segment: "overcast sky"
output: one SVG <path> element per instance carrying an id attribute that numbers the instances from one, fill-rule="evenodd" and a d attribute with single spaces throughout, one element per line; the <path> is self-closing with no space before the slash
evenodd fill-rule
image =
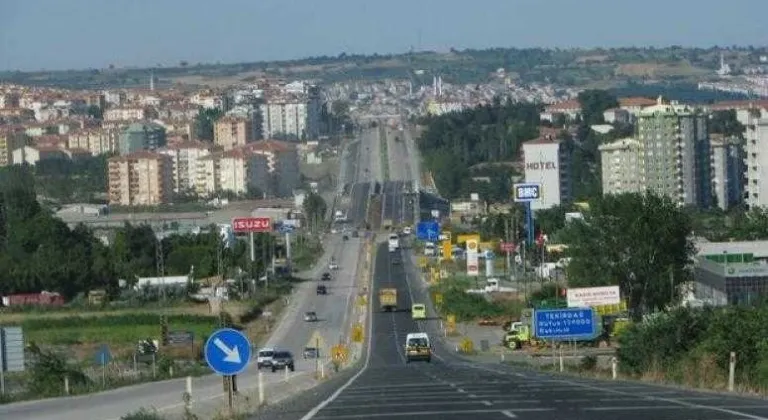
<path id="1" fill-rule="evenodd" d="M 675 44 L 689 46 L 768 45 L 768 0 L 642 0 L 382 0 L 0 0 L 0 69 L 28 70 L 130 66 L 176 65 L 181 59 L 191 63 L 259 61 L 346 53 L 405 52 L 410 48 L 444 50 L 448 48 L 614 46 L 663 46 Z"/>

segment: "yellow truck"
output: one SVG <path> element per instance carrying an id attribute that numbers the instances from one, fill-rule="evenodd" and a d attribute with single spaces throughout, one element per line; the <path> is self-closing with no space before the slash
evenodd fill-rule
<path id="1" fill-rule="evenodd" d="M 384 288 L 379 290 L 379 299 L 380 307 L 383 312 L 387 312 L 396 311 L 397 307 L 397 289 L 393 288 Z"/>

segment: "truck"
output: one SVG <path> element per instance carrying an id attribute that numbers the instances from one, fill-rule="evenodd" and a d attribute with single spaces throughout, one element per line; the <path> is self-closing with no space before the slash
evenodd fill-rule
<path id="1" fill-rule="evenodd" d="M 397 289 L 393 288 L 385 288 L 379 290 L 379 299 L 381 310 L 384 312 L 391 312 L 397 310 Z"/>
<path id="2" fill-rule="evenodd" d="M 503 339 L 502 345 L 511 349 L 521 349 L 525 347 L 539 348 L 547 346 L 546 341 L 537 338 L 530 324 L 526 322 L 512 322 Z M 579 342 L 589 345 L 599 347 L 610 346 L 617 336 L 627 326 L 629 322 L 628 318 L 620 316 L 610 316 L 600 316 L 599 333 L 593 340 L 579 340 Z"/>

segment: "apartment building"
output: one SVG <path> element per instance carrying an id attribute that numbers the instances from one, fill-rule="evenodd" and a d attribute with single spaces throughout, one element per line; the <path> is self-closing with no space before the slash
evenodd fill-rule
<path id="1" fill-rule="evenodd" d="M 91 155 L 96 156 L 107 153 L 113 153 L 117 151 L 120 137 L 120 131 L 116 129 L 93 129 L 80 131 L 70 133 L 67 137 L 67 149 L 81 149 L 89 151 Z"/>
<path id="2" fill-rule="evenodd" d="M 149 122 L 143 122 L 141 123 L 131 123 L 121 134 L 119 140 L 119 151 L 121 155 L 125 155 L 144 150 L 151 151 L 166 146 L 166 132 L 164 128 L 157 124 Z"/>
<path id="3" fill-rule="evenodd" d="M 642 144 L 645 188 L 659 194 L 666 195 L 681 204 L 708 208 L 711 204 L 712 189 L 711 176 L 711 154 L 706 114 L 697 109 L 674 102 L 669 102 L 659 97 L 656 105 L 645 107 L 637 114 L 637 140 Z"/>
<path id="4" fill-rule="evenodd" d="M 601 155 L 602 189 L 603 194 L 618 194 L 636 192 L 641 192 L 645 190 L 645 177 L 643 161 L 643 151 L 641 143 L 635 139 L 625 138 L 612 143 L 600 145 L 598 149 Z"/>
<path id="5" fill-rule="evenodd" d="M 530 203 L 533 210 L 548 209 L 568 201 L 572 198 L 572 178 L 571 169 L 572 149 L 566 141 L 548 135 L 523 144 L 523 152 L 525 181 L 531 183 L 537 183 L 541 185 L 541 199 Z"/>
<path id="6" fill-rule="evenodd" d="M 6 128 L 0 128 L 0 166 L 7 166 L 15 163 L 13 160 L 13 151 L 28 144 L 28 138 L 24 133 L 24 129 Z"/>
<path id="7" fill-rule="evenodd" d="M 300 185 L 299 159 L 296 147 L 292 144 L 286 142 L 271 140 L 264 140 L 255 142 L 219 153 L 198 158 L 196 182 L 196 190 L 200 195 L 207 196 L 223 191 L 227 191 L 237 194 L 245 194 L 255 189 L 273 197 L 287 197 L 292 195 L 294 190 Z"/>
<path id="8" fill-rule="evenodd" d="M 214 144 L 221 147 L 225 150 L 230 150 L 248 144 L 254 140 L 254 136 L 253 119 L 233 116 L 226 116 L 221 118 L 214 123 Z"/>
<path id="9" fill-rule="evenodd" d="M 146 151 L 140 151 L 123 156 L 111 158 L 108 162 L 109 202 L 113 205 L 131 206 L 142 205 L 155 205 L 169 202 L 172 196 L 173 182 L 172 162 L 170 156 Z"/>
<path id="10" fill-rule="evenodd" d="M 727 138 L 719 134 L 710 134 L 713 195 L 714 203 L 721 209 L 726 210 L 742 202 L 745 171 L 744 165 L 745 161 L 744 149 L 739 138 Z"/>
<path id="11" fill-rule="evenodd" d="M 126 107 L 124 108 L 113 108 L 105 110 L 103 114 L 103 121 L 139 121 L 147 119 L 148 115 L 146 109 L 139 107 Z"/>
<path id="12" fill-rule="evenodd" d="M 736 110 L 738 121 L 745 126 L 744 161 L 745 173 L 744 198 L 745 204 L 749 207 L 768 207 L 768 182 L 764 182 L 768 177 L 768 128 L 768 107 L 759 105 L 755 106 L 749 105 Z"/>
<path id="13" fill-rule="evenodd" d="M 321 100 L 318 88 L 313 87 L 308 89 L 307 93 L 288 93 L 282 92 L 266 95 L 264 104 L 260 105 L 260 110 L 262 117 L 262 138 L 266 139 L 281 138 L 292 140 L 316 139 L 320 133 L 320 122 Z"/>
<path id="14" fill-rule="evenodd" d="M 173 192 L 179 194 L 197 194 L 197 185 L 198 173 L 201 169 L 200 159 L 210 154 L 210 145 L 202 142 L 194 141 L 185 141 L 159 150 L 158 152 L 170 157 L 172 166 Z"/>

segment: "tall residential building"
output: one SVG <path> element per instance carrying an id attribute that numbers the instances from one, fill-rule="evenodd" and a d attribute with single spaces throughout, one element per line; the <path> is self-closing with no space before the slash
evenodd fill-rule
<path id="1" fill-rule="evenodd" d="M 523 150 L 525 177 L 525 181 L 531 183 L 537 183 L 541 185 L 541 199 L 530 203 L 533 210 L 548 209 L 568 201 L 572 198 L 572 174 L 571 169 L 572 149 L 566 141 L 549 136 L 546 136 L 523 144 Z"/>
<path id="2" fill-rule="evenodd" d="M 220 192 L 227 191 L 237 194 L 245 194 L 253 190 L 257 190 L 274 197 L 286 197 L 291 196 L 300 183 L 299 161 L 297 149 L 294 145 L 286 142 L 271 140 L 264 140 L 251 143 L 241 147 L 199 158 L 197 168 L 196 187 L 198 194 L 207 196 Z"/>
<path id="3" fill-rule="evenodd" d="M 713 195 L 717 205 L 721 209 L 726 210 L 741 203 L 743 196 L 744 164 L 745 158 L 740 138 L 726 138 L 721 135 L 710 134 Z"/>
<path id="4" fill-rule="evenodd" d="M 114 205 L 132 206 L 141 205 L 156 205 L 168 202 L 172 196 L 173 172 L 171 158 L 162 154 L 145 151 L 141 151 L 123 156 L 110 158 L 108 162 L 109 202 Z"/>
<path id="5" fill-rule="evenodd" d="M 712 191 L 709 136 L 707 126 L 707 115 L 697 109 L 674 102 L 670 103 L 659 97 L 656 105 L 646 107 L 638 113 L 637 130 L 637 139 L 642 144 L 645 181 L 645 188 L 659 194 L 668 196 L 680 204 L 693 205 L 705 208 L 710 207 Z"/>
<path id="6" fill-rule="evenodd" d="M 228 150 L 246 145 L 254 140 L 253 122 L 252 119 L 230 116 L 226 116 L 221 118 L 214 123 L 214 145 L 221 146 L 224 150 Z"/>
<path id="7" fill-rule="evenodd" d="M 210 154 L 210 145 L 205 143 L 194 141 L 188 141 L 172 145 L 157 152 L 171 157 L 173 179 L 173 191 L 177 194 L 184 194 L 197 195 L 197 176 L 200 169 L 200 159 Z"/>
<path id="8" fill-rule="evenodd" d="M 126 155 L 140 151 L 153 151 L 166 145 L 166 132 L 164 128 L 157 124 L 149 122 L 132 123 L 121 133 L 119 141 L 119 151 L 121 155 Z"/>
<path id="9" fill-rule="evenodd" d="M 262 135 L 263 139 L 280 138 L 291 140 L 313 139 L 318 137 L 320 133 L 320 122 L 321 100 L 318 88 L 310 87 L 306 94 L 288 93 L 282 93 L 267 95 L 265 104 L 259 105 L 262 116 Z"/>
<path id="10" fill-rule="evenodd" d="M 13 151 L 28 144 L 28 139 L 23 129 L 5 128 L 0 128 L 0 166 L 7 166 L 15 163 L 13 160 Z"/>
<path id="11" fill-rule="evenodd" d="M 120 131 L 116 129 L 90 129 L 69 133 L 67 137 L 67 149 L 79 149 L 88 150 L 94 156 L 107 153 L 117 152 L 120 134 Z"/>
<path id="12" fill-rule="evenodd" d="M 744 200 L 748 207 L 768 207 L 768 182 L 764 181 L 768 179 L 768 153 L 764 152 L 768 149 L 768 110 L 758 106 L 737 110 L 737 119 L 745 128 L 744 160 L 745 172 Z"/>
<path id="13" fill-rule="evenodd" d="M 630 138 L 624 138 L 609 144 L 600 145 L 599 149 L 601 156 L 602 188 L 603 194 L 618 194 L 634 192 L 641 192 L 645 190 L 645 180 L 642 145 L 637 140 Z"/>

